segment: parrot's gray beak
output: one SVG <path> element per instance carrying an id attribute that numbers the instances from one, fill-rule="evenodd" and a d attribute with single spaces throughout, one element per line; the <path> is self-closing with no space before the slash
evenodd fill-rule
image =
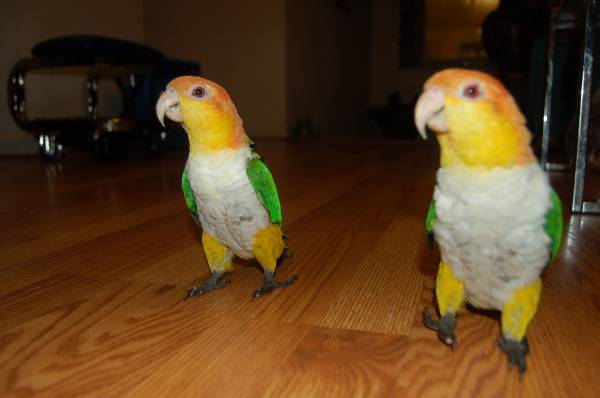
<path id="1" fill-rule="evenodd" d="M 166 91 L 162 93 L 156 105 L 156 113 L 157 117 L 162 125 L 164 126 L 164 118 L 165 116 L 169 119 L 176 122 L 181 123 L 183 122 L 183 117 L 180 110 L 179 101 L 177 93 L 173 88 L 167 87 Z"/>
<path id="2" fill-rule="evenodd" d="M 444 110 L 445 100 L 443 91 L 439 88 L 434 86 L 427 89 L 422 93 L 417 102 L 415 107 L 414 116 L 415 124 L 419 132 L 423 139 L 427 138 L 426 128 L 428 128 L 438 133 L 445 133 L 448 129 Z"/>

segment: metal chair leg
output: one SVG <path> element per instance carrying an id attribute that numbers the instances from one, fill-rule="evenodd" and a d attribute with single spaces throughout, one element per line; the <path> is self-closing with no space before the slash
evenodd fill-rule
<path id="1" fill-rule="evenodd" d="M 98 119 L 98 77 L 90 77 L 86 80 L 87 98 L 87 107 L 88 115 L 93 119 Z"/>
<path id="2" fill-rule="evenodd" d="M 556 32 L 555 27 L 557 15 L 557 11 L 552 9 L 549 26 L 549 32 L 547 54 L 547 66 L 546 79 L 545 96 L 543 116 L 542 145 L 541 147 L 540 162 L 543 169 L 548 170 L 548 159 L 550 136 L 550 120 L 554 78 L 554 58 L 555 38 Z"/>
<path id="3" fill-rule="evenodd" d="M 586 4 L 586 8 L 584 32 L 584 43 L 579 107 L 577 149 L 576 156 L 573 183 L 572 211 L 580 213 L 600 213 L 600 203 L 596 202 L 584 202 L 583 198 L 587 157 L 587 142 L 589 122 L 589 115 L 591 94 L 592 70 L 594 58 L 594 43 L 595 39 L 597 0 L 587 0 Z"/>
<path id="4" fill-rule="evenodd" d="M 38 148 L 40 157 L 45 160 L 51 162 L 59 160 L 63 155 L 63 147 L 61 143 L 57 141 L 56 136 L 52 134 L 40 133 L 38 136 Z"/>
<path id="5" fill-rule="evenodd" d="M 566 171 L 570 168 L 568 164 L 556 163 L 549 162 L 550 126 L 550 121 L 552 109 L 553 88 L 554 84 L 554 53 L 556 42 L 556 32 L 558 28 L 558 22 L 559 8 L 552 9 L 550 18 L 548 36 L 547 61 L 545 96 L 543 118 L 542 141 L 540 157 L 540 163 L 542 168 L 546 171 Z"/>

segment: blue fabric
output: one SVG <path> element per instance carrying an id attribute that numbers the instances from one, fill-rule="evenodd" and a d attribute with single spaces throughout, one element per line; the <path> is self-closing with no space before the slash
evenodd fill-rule
<path id="1" fill-rule="evenodd" d="M 161 52 L 155 49 L 141 44 L 123 40 L 100 36 L 82 35 L 72 35 L 59 37 L 47 40 L 40 43 L 33 47 L 31 51 L 33 56 L 43 58 L 52 58 L 56 57 L 74 59 L 78 59 L 86 63 L 94 63 L 100 60 L 114 64 L 136 64 L 159 63 L 163 61 L 165 57 Z"/>

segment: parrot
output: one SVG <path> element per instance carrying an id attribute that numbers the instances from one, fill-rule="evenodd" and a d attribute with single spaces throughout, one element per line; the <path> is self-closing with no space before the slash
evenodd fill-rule
<path id="1" fill-rule="evenodd" d="M 274 179 L 266 164 L 254 148 L 254 144 L 246 134 L 240 117 L 232 100 L 226 90 L 215 82 L 196 76 L 180 76 L 169 82 L 156 103 L 156 114 L 160 123 L 164 126 L 166 118 L 183 126 L 189 140 L 189 153 L 182 176 L 181 185 L 186 205 L 192 217 L 202 229 L 202 244 L 211 274 L 203 283 L 188 290 L 186 298 L 198 296 L 227 285 L 231 282 L 224 275 L 233 270 L 233 256 L 249 260 L 255 259 L 263 269 L 265 285 L 254 291 L 253 298 L 259 298 L 278 288 L 284 288 L 296 282 L 297 274 L 280 282 L 273 277 L 280 258 L 292 256 L 286 242 L 287 238 L 282 229 L 282 208 Z"/>
<path id="2" fill-rule="evenodd" d="M 456 317 L 467 302 L 476 308 L 500 311 L 501 335 L 496 346 L 506 354 L 509 369 L 516 366 L 521 377 L 526 373 L 529 348 L 526 332 L 539 304 L 542 285 L 540 277 L 557 255 L 562 240 L 563 222 L 561 201 L 538 162 L 530 145 L 531 137 L 524 117 L 514 99 L 500 81 L 483 72 L 467 69 L 445 69 L 434 74 L 426 82 L 415 106 L 414 119 L 418 131 L 425 140 L 428 132 L 435 134 L 440 148 L 440 166 L 437 171 L 434 192 L 425 221 L 426 235 L 433 238 L 439 247 L 441 260 L 438 266 L 435 287 L 435 296 L 440 316 L 435 321 L 427 308 L 423 309 L 422 318 L 426 327 L 435 331 L 440 340 L 454 348 L 456 344 Z"/>

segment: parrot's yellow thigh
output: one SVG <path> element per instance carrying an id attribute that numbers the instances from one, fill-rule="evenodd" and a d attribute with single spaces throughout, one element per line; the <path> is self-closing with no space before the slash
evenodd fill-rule
<path id="1" fill-rule="evenodd" d="M 232 270 L 232 261 L 233 255 L 230 250 L 215 238 L 212 236 L 204 232 L 202 236 L 202 241 L 204 250 L 211 272 L 219 271 L 228 272 Z"/>
<path id="2" fill-rule="evenodd" d="M 285 246 L 281 229 L 279 225 L 275 224 L 272 224 L 267 227 L 260 230 L 255 234 L 252 248 L 254 255 L 263 268 L 268 270 L 273 273 L 274 273 L 277 261 L 283 251 Z"/>
<path id="3" fill-rule="evenodd" d="M 449 264 L 442 262 L 439 265 L 436 281 L 436 296 L 441 316 L 448 314 L 455 314 L 464 307 L 465 297 L 464 283 L 455 277 Z"/>
<path id="4" fill-rule="evenodd" d="M 539 303 L 542 284 L 539 278 L 536 282 L 516 290 L 510 300 L 506 302 L 502 311 L 502 332 L 505 337 L 509 337 L 517 341 L 521 341 L 526 333 L 528 325 L 535 314 Z"/>

